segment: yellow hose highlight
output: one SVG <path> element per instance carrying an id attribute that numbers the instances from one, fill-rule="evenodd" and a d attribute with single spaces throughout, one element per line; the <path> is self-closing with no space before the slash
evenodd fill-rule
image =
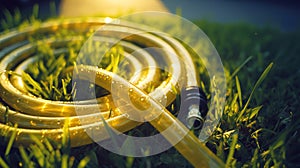
<path id="1" fill-rule="evenodd" d="M 134 75 L 127 79 L 106 70 L 89 65 L 83 65 L 71 66 L 64 70 L 64 73 L 73 73 L 73 77 L 83 80 L 87 80 L 106 89 L 112 94 L 97 99 L 96 103 L 86 100 L 76 102 L 58 101 L 47 100 L 33 96 L 24 89 L 23 82 L 20 76 L 8 72 L 18 72 L 24 70 L 29 64 L 25 62 L 29 60 L 35 62 L 36 44 L 30 44 L 26 38 L 36 34 L 49 34 L 61 29 L 65 29 L 80 32 L 86 32 L 90 29 L 105 24 L 105 19 L 90 19 L 80 20 L 75 19 L 57 22 L 47 22 L 38 27 L 29 27 L 19 31 L 13 31 L 0 37 L 0 117 L 0 129 L 12 134 L 15 128 L 6 123 L 18 123 L 16 140 L 14 146 L 32 144 L 31 136 L 34 135 L 42 139 L 47 138 L 57 142 L 61 141 L 64 123 L 68 121 L 71 145 L 73 147 L 89 144 L 94 141 L 86 134 L 86 129 L 95 130 L 102 140 L 109 138 L 105 131 L 105 126 L 101 118 L 103 117 L 110 126 L 121 132 L 125 132 L 139 125 L 144 121 L 148 121 L 192 164 L 196 167 L 224 167 L 222 161 L 218 158 L 207 148 L 175 117 L 165 108 L 175 100 L 176 94 L 184 86 L 197 85 L 195 68 L 192 64 L 191 56 L 183 46 L 173 38 L 145 32 L 128 24 L 107 24 L 105 32 L 97 37 L 105 41 L 110 41 L 118 37 L 124 37 L 124 42 L 120 43 L 125 51 L 125 59 L 130 63 L 130 70 Z M 135 44 L 142 44 L 147 47 L 152 47 L 162 49 L 158 52 L 167 67 L 169 75 L 160 81 L 162 70 L 160 64 L 152 54 L 144 51 L 137 52 L 138 57 L 134 58 L 130 52 L 138 50 L 140 46 Z M 64 47 L 69 41 L 81 39 L 72 38 L 59 41 L 51 39 L 45 41 L 57 50 Z M 151 67 L 140 71 L 140 67 Z M 9 107 L 5 106 L 2 101 L 6 103 Z M 187 69 L 193 69 L 187 73 Z M 154 88 L 149 90 L 149 86 Z"/>

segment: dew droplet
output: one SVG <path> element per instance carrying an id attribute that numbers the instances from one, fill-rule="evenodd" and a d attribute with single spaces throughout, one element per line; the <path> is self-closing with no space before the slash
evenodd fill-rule
<path id="1" fill-rule="evenodd" d="M 124 113 L 124 115 L 123 113 L 124 117 L 129 118 L 130 117 L 128 113 Z"/>
<path id="2" fill-rule="evenodd" d="M 46 133 L 46 130 L 42 130 L 42 134 L 41 137 L 44 138 Z"/>
<path id="3" fill-rule="evenodd" d="M 17 134 L 15 138 L 16 142 L 19 138 L 21 136 L 19 135 L 23 132 L 19 130 L 18 129 Z"/>
<path id="4" fill-rule="evenodd" d="M 18 129 L 17 136 L 18 136 L 23 132 L 19 130 Z"/>
<path id="5" fill-rule="evenodd" d="M 145 97 L 140 97 L 140 101 L 142 102 L 145 101 Z"/>
<path id="6" fill-rule="evenodd" d="M 174 94 L 174 91 L 172 89 L 168 91 L 171 92 L 169 93 Z"/>
<path id="7" fill-rule="evenodd" d="M 31 127 L 32 126 L 36 126 L 37 125 L 32 119 L 30 122 Z"/>

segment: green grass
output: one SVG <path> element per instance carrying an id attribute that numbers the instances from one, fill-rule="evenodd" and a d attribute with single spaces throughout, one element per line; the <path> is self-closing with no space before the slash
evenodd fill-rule
<path id="1" fill-rule="evenodd" d="M 198 21 L 197 23 L 207 34 L 215 45 L 223 61 L 231 80 L 228 81 L 228 93 L 227 104 L 220 128 L 220 132 L 224 132 L 234 130 L 239 133 L 236 151 L 234 155 L 237 167 L 245 166 L 254 167 L 270 167 L 299 166 L 295 158 L 299 157 L 297 150 L 299 144 L 297 138 L 297 133 L 299 130 L 299 96 L 299 89 L 296 87 L 299 82 L 299 72 L 297 68 L 299 61 L 298 54 L 300 50 L 299 43 L 296 39 L 300 36 L 300 32 L 294 32 L 284 33 L 272 28 L 257 28 L 253 26 L 245 24 L 222 24 L 212 23 L 205 21 Z M 224 138 L 220 141 L 213 141 L 218 154 L 225 159 L 230 148 L 230 143 Z M 257 88 L 258 77 L 271 61 L 274 63 L 272 69 L 261 85 Z M 247 58 L 252 58 L 241 68 L 239 68 Z M 239 113 L 238 117 L 231 118 L 235 113 Z M 235 81 L 231 74 L 236 74 Z M 234 73 L 237 68 L 239 73 Z M 256 88 L 255 93 L 251 92 Z M 243 117 L 248 120 L 242 120 Z M 249 117 L 246 116 L 249 112 Z"/>
<path id="2" fill-rule="evenodd" d="M 221 56 L 226 72 L 227 84 L 226 103 L 223 116 L 217 129 L 205 144 L 224 161 L 228 167 L 293 167 L 300 166 L 298 159 L 300 155 L 298 151 L 300 142 L 298 137 L 300 125 L 299 114 L 299 89 L 297 89 L 300 73 L 298 69 L 300 48 L 299 42 L 300 32 L 291 32 L 285 33 L 272 28 L 260 28 L 247 24 L 240 23 L 234 24 L 226 24 L 212 23 L 208 21 L 196 21 L 195 23 L 205 32 L 212 41 Z M 192 167 L 174 148 L 158 155 L 142 158 L 134 158 L 119 156 L 104 149 L 95 144 L 74 148 L 69 147 L 66 128 L 62 144 L 58 149 L 54 149 L 47 141 L 43 143 L 38 142 L 27 148 L 11 148 L 13 137 L 5 140 L 0 147 L 0 165 L 4 167 L 19 166 L 28 167 L 35 166 L 46 167 L 50 165 L 58 167 L 81 167 L 85 166 L 90 167 L 161 167 L 165 166 L 174 167 Z M 34 83 L 27 75 L 27 83 L 32 83 L 31 90 L 45 98 L 61 100 L 67 100 L 71 90 L 67 90 L 67 83 L 62 80 L 58 81 L 56 77 L 52 77 L 52 84 L 44 85 L 39 80 L 42 76 L 34 76 L 34 70 L 30 70 Z M 16 16 L 7 14 L 7 19 L 1 22 L 1 29 L 6 32 L 8 28 L 25 25 L 36 20 L 36 13 L 25 24 Z M 61 62 L 57 62 L 51 73 L 44 75 L 45 81 L 49 81 L 50 76 L 59 74 L 56 67 L 61 67 Z M 149 129 L 149 125 L 145 124 L 132 132 L 134 134 L 141 130 Z M 49 56 L 51 49 L 47 48 L 43 54 Z M 47 93 L 42 93 L 44 89 L 37 89 L 40 87 L 49 88 Z M 42 71 L 40 66 L 37 71 Z M 204 70 L 199 68 L 200 73 Z"/>

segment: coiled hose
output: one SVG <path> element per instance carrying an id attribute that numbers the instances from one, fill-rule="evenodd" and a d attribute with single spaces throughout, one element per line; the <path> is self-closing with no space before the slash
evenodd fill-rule
<path id="1" fill-rule="evenodd" d="M 68 121 L 71 147 L 80 146 L 94 142 L 86 132 L 93 130 L 102 138 L 97 141 L 109 138 L 105 132 L 105 128 L 102 118 L 113 128 L 121 132 L 125 132 L 139 125 L 144 121 L 149 121 L 160 133 L 168 129 L 163 136 L 192 164 L 196 167 L 222 167 L 223 163 L 190 132 L 187 127 L 175 118 L 165 107 L 169 105 L 175 100 L 177 92 L 184 88 L 191 88 L 198 86 L 196 72 L 190 55 L 186 48 L 176 40 L 163 34 L 147 33 L 127 23 L 105 23 L 104 19 L 87 19 L 83 21 L 74 19 L 61 22 L 50 22 L 44 23 L 38 27 L 28 27 L 21 30 L 16 30 L 0 36 L 0 70 L 1 74 L 0 87 L 1 100 L 0 105 L 0 129 L 5 130 L 7 137 L 15 130 L 17 134 L 14 145 L 28 145 L 32 143 L 30 135 L 46 138 L 59 142 L 62 138 L 63 126 Z M 78 65 L 67 68 L 63 73 L 73 73 L 73 77 L 79 80 L 87 80 L 105 89 L 113 94 L 97 98 L 96 103 L 88 100 L 79 100 L 75 102 L 67 101 L 55 101 L 39 98 L 29 93 L 24 86 L 23 81 L 19 74 L 26 69 L 32 63 L 37 60 L 36 52 L 37 44 L 33 44 L 28 41 L 29 37 L 38 34 L 51 34 L 58 30 L 63 29 L 86 32 L 90 29 L 105 24 L 105 28 L 99 34 L 95 33 L 94 40 L 104 41 L 114 44 L 118 38 L 123 40 L 118 43 L 124 48 L 124 55 L 129 65 L 128 73 L 132 74 L 127 80 L 114 73 L 91 65 Z M 68 39 L 58 40 L 49 39 L 45 42 L 52 46 L 57 54 L 67 52 L 64 48 L 70 41 L 83 40 L 78 37 L 72 37 Z M 167 66 L 168 76 L 161 81 L 161 66 Z M 163 49 L 161 51 L 149 52 L 138 49 L 142 47 Z M 130 98 L 131 104 L 126 103 L 125 97 Z M 145 91 L 150 87 L 154 87 L 151 91 Z M 12 127 L 16 123 L 18 127 Z M 165 63 L 160 65 L 160 61 Z"/>

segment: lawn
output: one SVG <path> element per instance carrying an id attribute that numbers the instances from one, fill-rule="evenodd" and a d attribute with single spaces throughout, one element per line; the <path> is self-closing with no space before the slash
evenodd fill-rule
<path id="1" fill-rule="evenodd" d="M 298 41 L 300 37 L 300 31 L 292 32 L 283 32 L 271 27 L 260 28 L 246 23 L 234 23 L 228 24 L 214 23 L 204 20 L 194 21 L 208 36 L 218 51 L 224 65 L 227 83 L 226 104 L 222 118 L 216 130 L 206 143 L 207 147 L 217 155 L 229 167 L 300 167 L 299 136 L 300 123 L 299 108 L 299 91 L 298 87 L 300 74 L 297 64 L 300 64 L 300 46 Z M 5 167 L 30 167 L 34 165 L 65 167 L 151 167 L 192 167 L 186 159 L 177 152 L 175 148 L 154 156 L 141 158 L 123 157 L 105 150 L 96 144 L 92 144 L 80 147 L 70 148 L 67 137 L 63 138 L 62 145 L 55 150 L 48 143 L 42 144 L 36 139 L 36 144 L 26 148 L 10 148 L 15 138 L 4 137 L 2 132 L 0 151 L 0 166 Z M 15 14 L 12 19 L 7 15 L 6 19 L 2 20 L 0 31 L 9 32 L 11 28 L 40 22 L 34 11 L 33 17 L 25 18 L 27 22 L 23 23 L 24 18 L 19 18 L 20 14 Z M 33 79 L 38 82 L 41 77 L 37 76 Z M 146 130 L 147 125 L 139 129 Z"/>

